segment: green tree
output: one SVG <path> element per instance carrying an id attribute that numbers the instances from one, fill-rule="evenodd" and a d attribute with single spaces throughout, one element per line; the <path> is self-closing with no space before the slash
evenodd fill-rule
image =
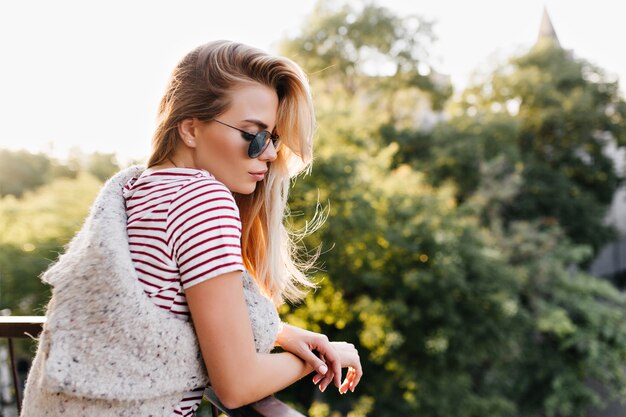
<path id="1" fill-rule="evenodd" d="M 75 176 L 75 172 L 63 165 L 43 154 L 35 154 L 25 151 L 13 151 L 4 149 L 0 149 L 0 197 L 11 195 L 19 197 L 25 192 L 36 188 L 49 182 L 56 177 L 70 177 Z"/>
<path id="2" fill-rule="evenodd" d="M 584 416 L 588 406 L 601 400 L 587 383 L 591 378 L 601 381 L 615 393 L 626 383 L 621 365 L 626 358 L 625 298 L 609 284 L 568 267 L 590 253 L 585 247 L 571 245 L 557 226 L 516 221 L 505 231 L 499 224 L 499 212 L 515 195 L 521 179 L 520 173 L 501 174 L 504 163 L 483 167 L 483 174 L 489 178 L 462 206 L 457 206 L 453 186 L 431 187 L 422 174 L 404 165 L 393 169 L 393 146 L 375 157 L 341 151 L 332 158 L 318 161 L 312 176 L 299 181 L 292 205 L 296 212 L 311 210 L 317 198 L 330 200 L 328 220 L 308 245 L 313 246 L 323 242 L 321 289 L 298 308 L 283 307 L 286 320 L 329 334 L 333 339 L 346 339 L 359 344 L 367 375 L 356 397 L 315 393 L 308 380 L 297 386 L 291 396 L 323 416 L 335 409 L 343 415 L 360 408 L 373 415 L 478 416 Z M 492 223 L 489 228 L 483 227 L 485 212 Z M 326 414 L 320 404 L 329 404 Z"/>
<path id="3" fill-rule="evenodd" d="M 451 85 L 438 83 L 428 57 L 428 49 L 434 40 L 431 23 L 417 16 L 400 17 L 388 9 L 369 2 L 358 7 L 321 0 L 305 24 L 301 34 L 281 44 L 281 52 L 296 59 L 303 64 L 318 92 L 323 92 L 330 95 L 339 90 L 349 98 L 355 99 L 352 105 L 359 107 L 365 104 L 386 121 L 397 123 L 414 115 L 410 110 L 425 96 L 435 108 L 440 108 L 451 93 Z"/>
<path id="4" fill-rule="evenodd" d="M 6 196 L 0 200 L 0 309 L 8 308 L 15 314 L 40 314 L 48 298 L 48 288 L 41 283 L 39 276 L 58 255 L 81 226 L 86 216 L 90 205 L 101 185 L 100 181 L 86 173 L 81 173 L 75 178 L 59 178 L 35 191 L 29 191 L 19 199 L 12 196 Z"/>
<path id="5" fill-rule="evenodd" d="M 357 399 L 324 394 L 335 410 L 346 412 L 371 399 L 372 413 L 378 415 L 479 415 L 474 413 L 462 414 L 454 410 L 468 403 L 501 416 L 493 406 L 494 399 L 472 392 L 470 369 L 479 370 L 488 357 L 495 363 L 504 362 L 505 346 L 512 342 L 509 329 L 514 329 L 513 318 L 502 306 L 515 297 L 515 277 L 493 263 L 479 243 L 481 239 L 474 220 L 457 216 L 452 188 L 432 189 L 420 174 L 404 166 L 394 170 L 390 168 L 394 147 L 374 158 L 358 155 L 353 164 L 337 163 L 340 157 L 318 162 L 311 189 L 330 196 L 329 217 L 318 238 L 334 248 L 323 256 L 326 281 L 322 290 L 308 299 L 304 306 L 287 315 L 287 319 L 325 332 L 336 338 L 347 338 L 361 346 L 367 374 Z M 501 398 L 499 408 L 510 409 L 513 405 Z M 354 166 L 352 173 L 338 172 L 344 166 Z"/>
<path id="6" fill-rule="evenodd" d="M 109 153 L 93 152 L 89 157 L 86 169 L 87 171 L 103 182 L 120 170 L 120 167 L 116 159 L 115 153 Z"/>
<path id="7" fill-rule="evenodd" d="M 487 113 L 473 116 L 461 115 L 440 123 L 432 131 L 399 130 L 386 126 L 382 131 L 386 141 L 399 143 L 400 149 L 396 157 L 397 163 L 406 163 L 427 174 L 430 181 L 435 187 L 452 180 L 457 186 L 456 197 L 462 203 L 475 193 L 486 178 L 481 171 L 482 164 L 499 159 L 506 164 L 506 170 L 499 173 L 500 175 L 522 170 L 521 152 L 512 139 L 520 133 L 520 123 L 516 118 L 508 114 L 496 113 Z"/>
<path id="8" fill-rule="evenodd" d="M 430 161 L 420 158 L 436 178 L 453 178 L 461 187 L 461 196 L 468 196 L 478 184 L 475 175 L 469 171 L 480 160 L 488 160 L 499 152 L 506 154 L 512 169 L 522 169 L 523 181 L 517 198 L 502 212 L 506 220 L 543 218 L 558 222 L 574 242 L 591 245 L 596 251 L 614 237 L 613 230 L 603 223 L 604 213 L 622 179 L 616 172 L 613 161 L 606 153 L 607 144 L 612 141 L 618 146 L 626 146 L 626 104 L 619 93 L 618 81 L 610 78 L 599 68 L 582 59 L 575 59 L 569 52 L 551 44 L 536 46 L 526 54 L 513 58 L 506 64 L 499 67 L 483 81 L 467 89 L 460 104 L 462 114 L 435 130 L 430 138 L 432 143 L 425 158 L 436 157 Z M 474 151 L 465 152 L 475 144 Z"/>

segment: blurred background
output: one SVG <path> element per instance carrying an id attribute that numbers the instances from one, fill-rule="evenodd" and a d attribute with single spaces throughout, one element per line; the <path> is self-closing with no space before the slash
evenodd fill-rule
<path id="1" fill-rule="evenodd" d="M 616 1 L 474 1 L 404 2 L 400 0 L 358 1 L 270 0 L 263 2 L 127 2 L 29 1 L 0 3 L 0 310 L 2 315 L 43 315 L 50 290 L 37 279 L 80 227 L 101 184 L 117 170 L 147 158 L 158 103 L 172 68 L 187 51 L 212 39 L 233 39 L 290 57 L 303 66 L 311 81 L 319 124 L 313 173 L 296 179 L 291 195 L 292 227 L 303 228 L 320 210 L 328 216 L 322 227 L 303 241 L 307 250 L 322 250 L 315 276 L 321 286 L 300 305 L 280 308 L 284 320 L 358 345 L 366 373 L 355 394 L 320 393 L 307 379 L 277 395 L 310 417 L 411 416 L 439 417 L 626 416 L 626 373 L 626 189 L 623 184 L 626 140 L 626 103 L 622 81 L 626 75 L 626 54 L 620 53 L 626 35 L 625 6 Z M 0 416 L 8 416 L 12 398 L 4 344 L 0 340 Z M 34 346 L 25 342 L 18 350 L 25 371 Z"/>

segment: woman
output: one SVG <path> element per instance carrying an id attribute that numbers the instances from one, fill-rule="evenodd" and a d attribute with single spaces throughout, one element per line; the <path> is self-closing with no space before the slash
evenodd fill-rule
<path id="1" fill-rule="evenodd" d="M 235 42 L 219 41 L 200 46 L 183 58 L 174 71 L 159 108 L 159 120 L 147 169 L 133 167 L 108 180 L 91 210 L 90 216 L 63 256 L 42 277 L 54 287 L 40 344 L 27 383 L 22 415 L 191 416 L 201 400 L 203 388 L 209 381 L 223 404 L 232 409 L 277 392 L 315 370 L 314 380 L 323 392 L 332 381 L 342 394 L 355 388 L 362 374 L 359 356 L 352 344 L 331 342 L 324 336 L 280 323 L 275 307 L 285 299 L 298 300 L 303 294 L 302 287 L 312 287 L 293 256 L 293 247 L 283 223 L 290 178 L 306 169 L 311 162 L 314 115 L 306 77 L 296 63 Z M 269 353 L 278 344 L 285 352 Z M 349 368 L 342 384 L 340 371 Z"/>

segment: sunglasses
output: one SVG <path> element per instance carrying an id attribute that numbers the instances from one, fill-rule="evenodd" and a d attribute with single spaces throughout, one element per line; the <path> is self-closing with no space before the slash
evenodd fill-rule
<path id="1" fill-rule="evenodd" d="M 248 132 L 215 119 L 211 119 L 214 121 L 241 132 L 243 138 L 251 143 L 248 148 L 248 156 L 251 158 L 255 158 L 262 154 L 267 148 L 271 142 L 277 152 L 280 146 L 279 135 L 271 133 L 265 130 L 259 132 L 255 134 Z"/>

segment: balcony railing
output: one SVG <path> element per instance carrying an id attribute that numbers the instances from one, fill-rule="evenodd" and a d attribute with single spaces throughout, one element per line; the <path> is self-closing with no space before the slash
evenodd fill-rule
<path id="1" fill-rule="evenodd" d="M 18 338 L 35 337 L 39 335 L 45 322 L 45 317 L 39 316 L 0 316 L 0 338 L 6 338 L 8 341 L 10 361 L 13 378 L 13 383 L 18 413 L 18 415 L 21 411 L 21 385 L 18 375 L 15 358 L 14 339 Z M 221 404 L 211 387 L 205 389 L 204 396 L 211 404 L 211 412 L 213 417 L 217 417 L 220 412 L 231 417 L 304 417 L 304 415 L 298 412 L 284 403 L 272 396 L 266 398 L 259 401 L 243 407 L 235 409 L 228 409 Z"/>

